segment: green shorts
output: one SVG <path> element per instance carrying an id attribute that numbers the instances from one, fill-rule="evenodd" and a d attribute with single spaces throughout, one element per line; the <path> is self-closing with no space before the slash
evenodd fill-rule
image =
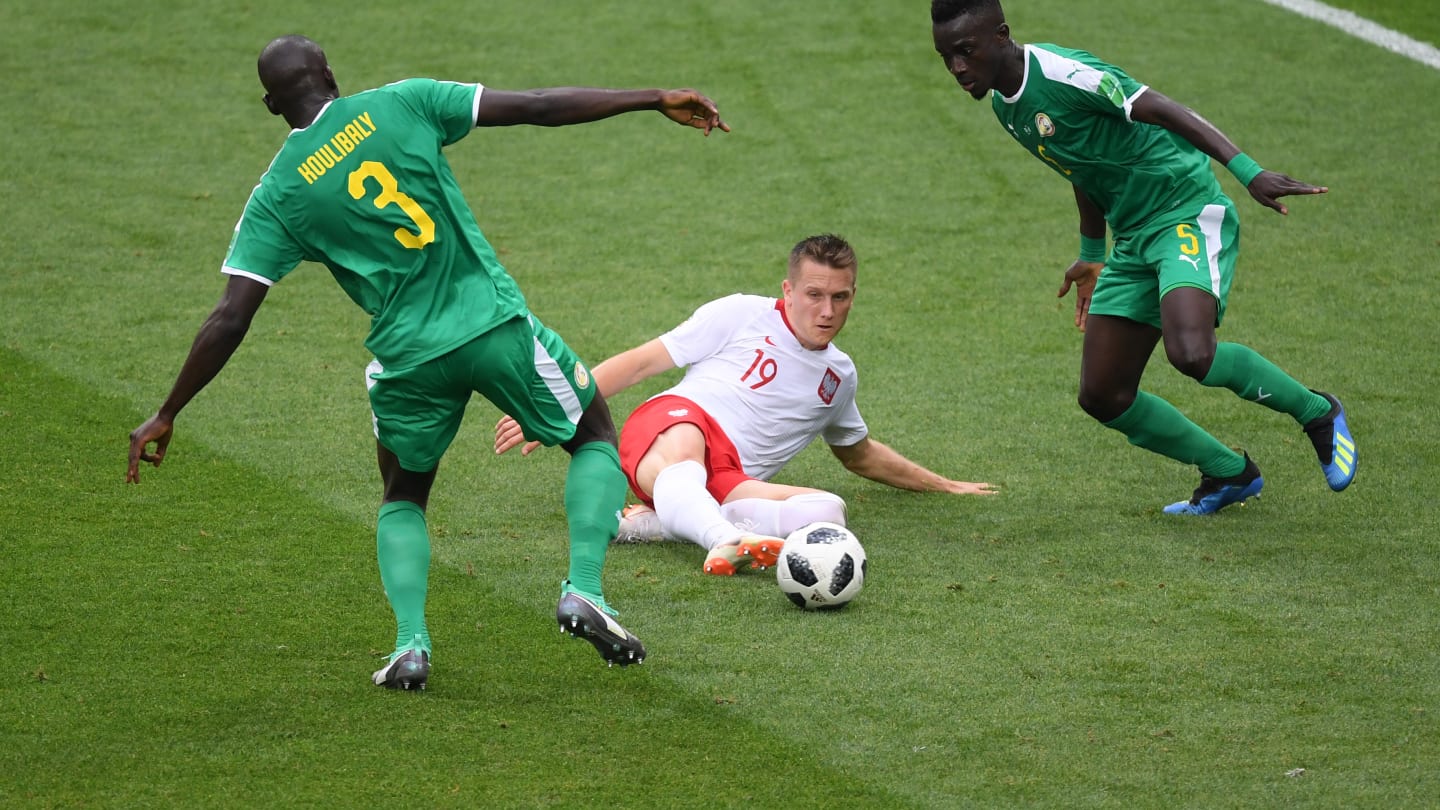
<path id="1" fill-rule="evenodd" d="M 387 373 L 377 359 L 367 366 L 366 377 L 377 440 L 397 456 L 403 469 L 423 473 L 434 469 L 456 435 L 472 392 L 480 394 L 520 424 L 526 437 L 551 446 L 573 438 L 578 420 L 595 396 L 596 388 L 588 369 L 556 333 L 543 326 L 533 315 L 514 318 L 448 353 L 413 368 Z"/>
<path id="2" fill-rule="evenodd" d="M 1196 287 L 1210 292 L 1217 302 L 1216 326 L 1223 320 L 1239 250 L 1239 221 L 1233 203 L 1226 197 L 1204 206 L 1192 219 L 1116 239 L 1112 252 L 1097 282 L 1089 311 L 1091 315 L 1118 316 L 1161 328 L 1160 302 L 1164 295 L 1176 287 Z"/>

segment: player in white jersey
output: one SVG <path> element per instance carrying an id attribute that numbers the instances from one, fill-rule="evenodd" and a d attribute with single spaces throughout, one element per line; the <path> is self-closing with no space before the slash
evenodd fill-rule
<path id="1" fill-rule="evenodd" d="M 632 489 L 645 505 L 627 508 L 618 540 L 670 538 L 695 542 L 709 550 L 704 568 L 709 574 L 730 575 L 752 562 L 762 566 L 774 564 L 783 535 L 814 521 L 846 522 L 846 503 L 837 495 L 817 489 L 772 483 L 768 480 L 818 436 L 849 471 L 896 488 L 964 494 L 995 494 L 991 484 L 954 481 L 924 468 L 872 438 L 855 402 L 857 380 L 854 362 L 832 342 L 846 322 L 854 299 L 857 264 L 851 245 L 838 236 L 827 234 L 804 239 L 792 249 L 780 299 L 739 293 L 707 303 L 674 330 L 598 364 L 592 374 L 605 397 L 676 367 L 689 367 L 680 383 L 643 403 L 627 418 L 620 440 L 621 463 Z M 505 417 L 496 427 L 497 454 L 524 442 L 519 426 Z M 528 454 L 539 444 L 529 443 L 522 452 Z"/>
<path id="2" fill-rule="evenodd" d="M 655 400 L 682 399 L 692 402 L 712 418 L 734 445 L 745 471 L 753 477 L 768 480 L 820 433 L 830 445 L 851 446 L 867 435 L 867 428 L 855 404 L 856 370 L 850 357 L 831 343 L 807 346 L 790 328 L 782 301 L 768 296 L 736 294 L 704 304 L 687 321 L 657 339 L 667 355 L 656 359 L 691 369 L 682 380 Z"/>

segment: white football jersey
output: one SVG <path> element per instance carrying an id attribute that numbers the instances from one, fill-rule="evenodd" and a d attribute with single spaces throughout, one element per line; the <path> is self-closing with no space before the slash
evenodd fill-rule
<path id="1" fill-rule="evenodd" d="M 682 381 L 664 393 L 686 397 L 700 406 L 721 426 L 738 451 L 746 475 L 767 481 L 819 435 L 831 446 L 852 446 L 869 434 L 855 402 L 857 375 L 852 359 L 832 344 L 820 350 L 806 350 L 794 335 L 783 314 L 783 300 L 763 296 L 735 294 L 704 304 L 685 322 L 659 337 L 677 367 L 688 367 Z"/>

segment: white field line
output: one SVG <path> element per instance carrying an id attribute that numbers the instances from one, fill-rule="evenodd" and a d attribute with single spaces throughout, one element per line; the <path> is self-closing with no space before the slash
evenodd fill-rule
<path id="1" fill-rule="evenodd" d="M 1436 69 L 1440 71 L 1440 50 L 1430 44 L 1414 39 L 1345 10 L 1335 8 L 1314 0 L 1262 0 L 1269 4 L 1326 24 L 1353 36 Z"/>

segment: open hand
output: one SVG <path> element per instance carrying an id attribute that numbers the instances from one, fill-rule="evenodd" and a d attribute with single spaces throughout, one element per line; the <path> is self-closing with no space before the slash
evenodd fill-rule
<path id="1" fill-rule="evenodd" d="M 1094 288 L 1104 264 L 1100 262 L 1091 262 L 1076 260 L 1066 271 L 1057 297 L 1064 297 L 1073 285 L 1076 291 L 1075 326 L 1084 332 Z"/>
<path id="2" fill-rule="evenodd" d="M 980 483 L 950 480 L 945 483 L 944 491 L 952 494 L 973 495 L 990 495 L 999 494 L 999 490 L 994 485 L 987 483 Z"/>
<path id="3" fill-rule="evenodd" d="M 1281 196 L 1322 194 L 1328 192 L 1328 187 L 1315 186 L 1299 181 L 1280 173 L 1266 170 L 1252 179 L 1247 189 L 1256 201 L 1284 215 L 1288 214 L 1288 207 L 1278 201 Z"/>
<path id="4" fill-rule="evenodd" d="M 527 456 L 542 445 L 539 441 L 526 442 L 521 428 L 517 422 L 506 414 L 497 423 L 495 430 L 494 452 L 498 455 L 504 453 L 517 446 L 524 445 L 521 451 L 522 456 Z"/>

